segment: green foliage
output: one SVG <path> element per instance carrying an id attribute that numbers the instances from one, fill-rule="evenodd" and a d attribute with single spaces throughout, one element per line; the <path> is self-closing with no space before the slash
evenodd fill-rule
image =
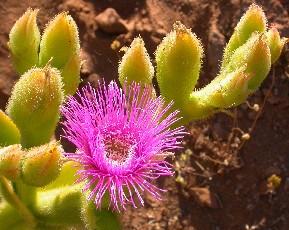
<path id="1" fill-rule="evenodd" d="M 175 109 L 180 110 L 183 124 L 187 123 L 193 120 L 205 118 L 220 110 L 241 104 L 246 100 L 249 95 L 257 90 L 269 72 L 272 64 L 278 59 L 285 43 L 288 39 L 281 38 L 277 30 L 273 28 L 266 32 L 267 28 L 265 15 L 261 8 L 253 4 L 244 15 L 236 27 L 233 34 L 225 48 L 222 63 L 219 74 L 207 85 L 199 89 L 194 89 L 198 79 L 200 71 L 202 52 L 202 48 L 200 43 L 194 34 L 179 23 L 175 24 L 174 30 L 165 37 L 157 49 L 156 53 L 157 75 L 157 79 L 159 84 L 161 95 L 169 102 L 173 100 Z"/>
<path id="2" fill-rule="evenodd" d="M 256 90 L 268 73 L 271 65 L 270 52 L 269 48 L 266 43 L 265 37 L 263 35 L 255 34 L 244 44 L 237 49 L 232 56 L 231 60 L 216 78 L 209 84 L 203 88 L 190 94 L 192 98 L 208 107 L 217 108 L 227 108 L 233 105 L 237 105 L 245 101 L 248 95 Z"/>
<path id="3" fill-rule="evenodd" d="M 284 46 L 287 43 L 288 39 L 286 38 L 280 38 L 280 35 L 277 29 L 273 27 L 266 33 L 266 34 L 271 55 L 271 60 L 272 64 L 276 62 L 280 56 Z"/>
<path id="4" fill-rule="evenodd" d="M 76 175 L 76 173 L 79 168 L 79 164 L 73 161 L 68 161 L 63 164 L 60 172 L 57 178 L 51 183 L 44 187 L 43 186 L 43 190 L 48 190 L 62 187 L 71 185 L 75 183 L 77 178 Z"/>
<path id="5" fill-rule="evenodd" d="M 20 134 L 19 130 L 11 119 L 1 110 L 0 111 L 0 128 L 1 126 L 0 133 L 0 147 L 3 146 L 8 146 L 14 144 L 20 143 Z"/>
<path id="6" fill-rule="evenodd" d="M 24 153 L 23 152 L 20 145 L 16 144 L 17 145 L 11 145 L 7 147 L 3 148 L 0 149 L 0 176 L 4 176 L 10 180 L 14 181 L 19 178 L 20 174 L 20 160 Z"/>
<path id="7" fill-rule="evenodd" d="M 21 134 L 21 143 L 23 147 L 27 148 L 47 143 L 53 134 L 59 119 L 59 109 L 63 99 L 62 83 L 59 71 L 49 66 L 42 68 L 36 68 L 32 69 L 23 75 L 13 88 L 11 97 L 8 103 L 7 112 L 19 129 Z"/>
<path id="8" fill-rule="evenodd" d="M 1 201 L 0 204 L 0 222 L 1 230 L 25 230 L 29 230 L 29 227 L 25 225 L 24 221 L 20 214 L 19 214 L 15 208 L 8 203 L 4 201 Z"/>
<path id="9" fill-rule="evenodd" d="M 86 200 L 86 194 L 82 191 L 83 185 L 76 182 L 76 171 L 82 166 L 70 161 L 62 164 L 62 150 L 57 142 L 50 142 L 59 119 L 59 110 L 65 94 L 74 94 L 80 81 L 80 49 L 77 26 L 72 18 L 65 12 L 58 15 L 48 23 L 41 39 L 36 20 L 38 10 L 30 9 L 14 24 L 9 36 L 9 45 L 13 63 L 19 74 L 23 75 L 13 88 L 12 95 L 7 106 L 7 115 L 0 110 L 0 146 L 5 147 L 0 150 L 0 185 L 4 201 L 0 203 L 0 229 L 61 229 L 80 228 L 108 230 L 121 229 L 118 217 L 115 213 L 103 209 L 97 210 L 92 202 Z M 161 94 L 167 102 L 174 101 L 174 109 L 180 110 L 183 124 L 195 119 L 205 118 L 218 111 L 243 103 L 250 94 L 256 91 L 269 72 L 272 64 L 277 61 L 287 40 L 281 37 L 275 28 L 267 29 L 266 18 L 261 8 L 253 4 L 238 23 L 225 49 L 219 74 L 208 84 L 202 88 L 195 89 L 199 77 L 203 52 L 202 46 L 197 36 L 179 22 L 174 25 L 174 29 L 163 39 L 156 52 L 156 75 Z M 121 85 L 135 81 L 150 86 L 154 73 L 154 69 L 142 39 L 138 37 L 132 43 L 123 57 L 118 68 Z M 107 200 L 102 207 L 107 208 Z"/>
<path id="10" fill-rule="evenodd" d="M 9 41 L 8 45 L 11 52 L 12 60 L 15 68 L 19 74 L 23 74 L 29 69 L 34 66 L 38 65 L 38 54 L 40 39 L 40 32 L 37 25 L 36 20 L 37 15 L 39 10 L 28 9 L 25 13 L 21 18 L 17 20 L 10 32 L 9 37 Z"/>
<path id="11" fill-rule="evenodd" d="M 144 45 L 144 40 L 143 42 L 142 38 L 138 37 L 133 40 L 130 47 L 126 52 L 122 58 L 122 59 L 119 65 L 118 71 L 119 75 L 119 80 L 123 86 L 125 82 L 129 83 L 136 82 L 141 82 L 146 84 L 150 84 L 152 80 L 154 73 L 154 69 L 146 49 Z"/>
<path id="12" fill-rule="evenodd" d="M 61 73 L 62 79 L 64 84 L 63 88 L 65 95 L 71 95 L 75 93 L 80 82 L 80 69 L 81 65 L 80 56 L 80 44 L 78 34 L 78 29 L 72 17 L 65 12 L 58 14 L 53 20 L 49 22 L 41 38 L 39 30 L 36 22 L 38 10 L 28 9 L 21 18 L 16 21 L 9 35 L 9 43 L 8 43 L 12 58 L 15 68 L 20 75 L 23 74 L 33 67 L 45 67 L 50 60 L 52 66 L 58 69 Z"/>
<path id="13" fill-rule="evenodd" d="M 223 61 L 222 63 L 222 67 L 223 67 L 229 63 L 231 59 L 231 57 L 234 53 L 236 49 L 243 45 L 252 35 L 254 33 L 264 33 L 266 30 L 267 23 L 265 15 L 262 9 L 258 6 L 254 4 L 252 4 L 247 11 L 242 17 L 236 27 L 235 26 L 234 32 L 225 48 Z"/>
<path id="14" fill-rule="evenodd" d="M 59 119 L 60 106 L 63 101 L 64 95 L 75 93 L 80 81 L 80 49 L 77 26 L 72 18 L 65 12 L 58 15 L 48 24 L 41 39 L 39 30 L 36 21 L 38 10 L 28 9 L 26 13 L 16 22 L 9 36 L 9 46 L 14 66 L 21 77 L 12 90 L 12 94 L 7 106 L 7 115 L 0 109 L 0 146 L 4 146 L 0 150 L 0 185 L 3 201 L 0 202 L 0 229 L 62 229 L 82 229 L 86 226 L 90 229 L 120 229 L 119 219 L 112 212 L 104 210 L 96 211 L 94 203 L 86 201 L 85 194 L 82 190 L 83 185 L 76 182 L 76 172 L 80 166 L 74 162 L 66 162 L 61 166 L 65 159 L 62 153 L 62 149 L 58 142 L 50 142 Z M 147 54 L 143 46 L 141 53 Z"/>
<path id="15" fill-rule="evenodd" d="M 30 149 L 25 155 L 24 159 L 22 159 L 21 172 L 22 178 L 25 183 L 29 185 L 40 187 L 46 185 L 50 183 L 57 178 L 60 171 L 61 166 L 60 161 L 63 151 L 59 144 L 55 142 L 51 142 L 51 143 Z"/>
<path id="16" fill-rule="evenodd" d="M 190 95 L 197 82 L 201 65 L 201 59 L 203 54 L 203 50 L 200 42 L 194 34 L 179 22 L 174 25 L 174 30 L 166 36 L 156 50 L 157 78 L 161 92 L 161 94 L 168 101 L 174 100 L 174 104 L 176 108 L 180 108 L 187 104 Z"/>
<path id="17" fill-rule="evenodd" d="M 36 217 L 41 221 L 45 222 L 49 226 L 58 226 L 56 225 L 64 226 L 68 226 L 81 225 L 82 221 L 80 216 L 81 210 L 81 202 L 82 192 L 78 185 L 73 186 L 68 186 L 64 188 L 54 189 L 49 190 L 45 191 L 39 191 L 37 194 L 37 198 L 33 208 L 33 211 Z"/>
<path id="18" fill-rule="evenodd" d="M 89 202 L 85 200 L 83 200 L 84 205 L 83 206 L 82 213 L 83 219 L 85 223 L 86 229 L 91 230 L 120 230 L 121 228 L 120 222 L 118 217 L 116 213 L 113 213 L 112 211 L 101 209 L 103 210 L 99 210 L 95 209 L 95 205 L 91 202 Z"/>
<path id="19" fill-rule="evenodd" d="M 77 88 L 80 81 L 79 75 L 80 69 L 80 56 L 79 58 L 80 47 L 77 27 L 72 17 L 65 12 L 58 15 L 51 21 L 47 25 L 42 37 L 40 44 L 39 62 L 40 66 L 45 66 L 50 59 L 52 58 L 51 64 L 62 72 L 62 76 L 64 84 L 64 90 L 65 94 L 74 94 Z"/>
<path id="20" fill-rule="evenodd" d="M 73 95 L 76 91 L 80 82 L 80 73 L 81 63 L 79 53 L 76 53 L 69 59 L 65 65 L 61 70 L 61 73 L 63 85 L 64 94 L 67 95 Z"/>

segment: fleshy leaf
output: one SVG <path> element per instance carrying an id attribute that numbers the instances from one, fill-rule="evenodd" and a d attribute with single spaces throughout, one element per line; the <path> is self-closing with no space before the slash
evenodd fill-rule
<path id="1" fill-rule="evenodd" d="M 29 185 L 40 187 L 46 185 L 50 183 L 57 178 L 60 171 L 61 166 L 60 161 L 63 151 L 58 142 L 51 142 L 51 143 L 30 149 L 25 155 L 25 157 L 22 161 L 22 165 L 21 170 L 22 178 L 25 183 Z"/>
<path id="2" fill-rule="evenodd" d="M 19 129 L 21 134 L 21 143 L 24 148 L 27 148 L 47 143 L 53 134 L 59 119 L 59 108 L 63 99 L 62 84 L 60 74 L 56 69 L 47 66 L 42 69 L 38 68 L 32 69 L 23 75 L 13 88 L 11 97 L 7 106 L 7 112 Z"/>
<path id="3" fill-rule="evenodd" d="M 284 45 L 286 44 L 288 40 L 287 38 L 282 38 L 281 40 L 278 30 L 274 27 L 272 27 L 266 34 L 268 43 L 270 50 L 271 56 L 271 60 L 272 64 L 276 62 L 279 58 L 283 49 Z"/>
<path id="4" fill-rule="evenodd" d="M 262 8 L 255 4 L 252 4 L 246 12 L 242 17 L 237 25 L 234 30 L 234 32 L 229 41 L 225 49 L 224 54 L 222 65 L 222 69 L 223 68 L 230 62 L 232 56 L 236 49 L 243 45 L 252 35 L 254 33 L 259 32 L 257 33 L 262 33 L 266 31 L 267 23 L 267 21 L 264 13 L 262 9 Z"/>
<path id="5" fill-rule="evenodd" d="M 82 201 L 81 202 L 82 194 L 81 190 L 78 184 L 73 186 L 68 186 L 64 188 L 54 189 L 46 191 L 38 191 L 37 196 L 36 202 L 33 209 L 36 217 L 42 222 L 46 222 L 49 226 L 75 226 L 82 225 L 81 214 L 80 216 L 81 211 L 81 207 Z"/>
<path id="6" fill-rule="evenodd" d="M 0 146 L 6 146 L 14 144 L 20 143 L 20 132 L 19 130 L 13 121 L 1 110 L 0 111 L 0 128 L 1 126 L 0 133 Z"/>
<path id="7" fill-rule="evenodd" d="M 152 84 L 152 80 L 154 73 L 154 69 L 146 49 L 144 45 L 144 41 L 139 37 L 134 39 L 130 46 L 122 58 L 122 59 L 119 65 L 118 71 L 119 75 L 119 79 L 122 85 L 124 85 L 126 81 L 129 85 L 130 84 L 134 81 L 140 83 L 149 85 Z"/>
<path id="8" fill-rule="evenodd" d="M 61 71 L 64 84 L 64 88 L 65 94 L 74 94 L 77 88 L 80 81 L 80 59 L 79 55 L 80 51 L 80 44 L 78 34 L 78 29 L 76 24 L 72 17 L 65 12 L 63 12 L 56 16 L 53 20 L 49 22 L 43 34 L 40 44 L 39 65 L 43 67 L 51 60 L 51 65 Z"/>
<path id="9" fill-rule="evenodd" d="M 21 146 L 16 144 L 17 145 L 11 145 L 7 147 L 3 148 L 0 148 L 0 175 L 4 176 L 10 180 L 15 181 L 20 175 L 20 163 L 21 159 L 24 154 L 25 153 L 21 150 Z"/>
<path id="10" fill-rule="evenodd" d="M 34 10 L 29 8 L 20 19 L 17 20 L 10 32 L 9 37 L 9 41 L 8 45 L 11 52 L 12 60 L 15 68 L 19 74 L 23 74 L 28 70 L 38 64 L 38 55 L 40 39 L 40 32 L 37 25 L 36 18 L 38 13 L 38 9 Z"/>
<path id="11" fill-rule="evenodd" d="M 161 94 L 168 102 L 172 100 L 174 101 L 176 107 L 181 107 L 187 101 L 197 82 L 199 75 L 203 50 L 200 42 L 195 34 L 194 34 L 179 22 L 174 25 L 174 30 L 166 36 L 158 47 L 156 52 L 157 74 L 157 78 L 161 93 Z"/>

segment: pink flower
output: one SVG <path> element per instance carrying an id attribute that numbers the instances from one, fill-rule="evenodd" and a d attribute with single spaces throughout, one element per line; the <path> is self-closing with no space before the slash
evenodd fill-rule
<path id="1" fill-rule="evenodd" d="M 137 200 L 143 205 L 142 193 L 146 191 L 157 199 L 161 198 L 160 192 L 165 191 L 155 186 L 152 182 L 161 176 L 171 176 L 173 173 L 171 165 L 165 159 L 169 152 L 180 148 L 180 142 L 185 133 L 183 127 L 171 129 L 171 125 L 180 119 L 176 117 L 179 111 L 169 112 L 172 104 L 166 105 L 162 97 L 154 98 L 148 88 L 143 89 L 140 85 L 135 83 L 130 86 L 125 87 L 124 92 L 113 80 L 107 87 L 103 82 L 96 91 L 89 85 L 77 93 L 78 98 L 70 97 L 62 109 L 62 113 L 65 117 L 64 126 L 65 137 L 77 147 L 77 151 L 73 153 L 67 153 L 67 157 L 82 164 L 83 168 L 78 171 L 80 181 L 85 181 L 84 191 L 89 191 L 88 199 L 94 199 L 96 206 L 100 207 L 104 194 L 108 192 L 113 209 L 121 210 L 129 202 L 136 208 Z"/>

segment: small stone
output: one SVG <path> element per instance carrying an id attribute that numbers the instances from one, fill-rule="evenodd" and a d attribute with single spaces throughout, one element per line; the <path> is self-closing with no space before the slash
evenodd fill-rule
<path id="1" fill-rule="evenodd" d="M 241 138 L 242 138 L 242 140 L 248 141 L 250 138 L 250 134 L 248 133 L 244 133 Z"/>
<path id="2" fill-rule="evenodd" d="M 216 195 L 213 193 L 207 188 L 202 188 L 194 187 L 196 188 L 191 188 L 190 193 L 191 191 L 191 194 L 195 199 L 198 204 L 203 207 L 215 208 L 213 209 L 215 209 L 220 207 L 217 200 Z"/>
<path id="3" fill-rule="evenodd" d="M 119 15 L 113 8 L 107 8 L 107 9 L 98 15 L 97 15 L 95 19 L 99 27 L 102 31 L 107 33 L 110 34 L 119 34 L 126 33 L 128 30 L 126 25 L 124 21 Z"/>

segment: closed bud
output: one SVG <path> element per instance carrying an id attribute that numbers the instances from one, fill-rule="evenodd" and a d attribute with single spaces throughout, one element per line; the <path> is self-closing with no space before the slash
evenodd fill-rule
<path id="1" fill-rule="evenodd" d="M 30 149 L 26 154 L 24 160 L 23 158 L 22 163 L 21 172 L 23 181 L 27 184 L 40 187 L 46 185 L 55 180 L 58 175 L 60 171 L 61 166 L 60 162 L 63 151 L 59 143 L 55 142 L 51 142 L 51 143 Z"/>
<path id="2" fill-rule="evenodd" d="M 222 66 L 222 68 L 229 63 L 235 50 L 241 46 L 250 38 L 252 34 L 258 32 L 258 33 L 262 33 L 266 31 L 266 28 L 267 24 L 265 15 L 263 11 L 260 7 L 253 3 L 242 17 L 239 22 L 235 28 L 234 32 L 229 41 L 226 47 L 224 52 L 224 56 Z"/>
<path id="3" fill-rule="evenodd" d="M 197 82 L 199 75 L 203 50 L 201 44 L 196 35 L 179 22 L 174 25 L 174 30 L 166 36 L 158 47 L 156 53 L 157 74 L 157 78 L 161 93 L 167 101 L 174 100 L 176 106 L 181 108 L 186 101 L 187 101 Z"/>
<path id="4" fill-rule="evenodd" d="M 32 69 L 23 75 L 14 87 L 12 94 L 7 107 L 7 112 L 19 129 L 21 134 L 21 145 L 26 148 L 43 144 L 49 141 L 55 130 L 59 117 L 59 108 L 63 99 L 62 84 L 60 74 L 56 69 L 47 66 L 42 69 L 38 68 Z"/>
<path id="5" fill-rule="evenodd" d="M 1 110 L 0 111 L 0 146 L 6 146 L 14 144 L 20 143 L 20 134 L 19 130 L 11 119 Z"/>
<path id="6" fill-rule="evenodd" d="M 80 57 L 79 59 L 80 48 L 77 25 L 76 24 L 72 17 L 65 12 L 63 12 L 56 16 L 53 20 L 49 22 L 43 34 L 40 44 L 39 62 L 40 66 L 45 66 L 51 58 L 51 65 L 56 68 L 63 72 L 62 78 L 63 76 L 64 87 L 65 93 L 71 94 L 75 93 L 80 80 Z"/>
<path id="7" fill-rule="evenodd" d="M 274 27 L 273 27 L 266 33 L 267 39 L 267 40 L 270 50 L 271 56 L 271 60 L 272 64 L 276 62 L 280 56 L 284 46 L 288 40 L 287 38 L 282 38 L 281 40 L 278 30 Z"/>
<path id="8" fill-rule="evenodd" d="M 28 9 L 21 18 L 17 20 L 10 32 L 9 37 L 9 41 L 8 45 L 11 53 L 13 63 L 15 68 L 19 74 L 23 74 L 25 72 L 29 69 L 38 64 L 38 55 L 40 39 L 40 33 L 36 21 L 38 10 Z"/>
<path id="9" fill-rule="evenodd" d="M 130 47 L 126 52 L 122 58 L 122 59 L 119 65 L 118 71 L 119 75 L 119 79 L 122 85 L 126 84 L 125 83 L 125 82 L 129 83 L 136 82 L 144 84 L 151 85 L 152 84 L 152 80 L 154 73 L 154 69 L 146 49 L 144 45 L 144 40 L 143 42 L 142 38 L 138 37 L 133 40 Z"/>
<path id="10" fill-rule="evenodd" d="M 0 149 L 0 175 L 3 176 L 4 176 L 10 180 L 14 181 L 19 177 L 20 173 L 20 162 L 23 155 L 23 152 L 20 145 L 11 145 L 7 147 L 5 147 Z"/>

